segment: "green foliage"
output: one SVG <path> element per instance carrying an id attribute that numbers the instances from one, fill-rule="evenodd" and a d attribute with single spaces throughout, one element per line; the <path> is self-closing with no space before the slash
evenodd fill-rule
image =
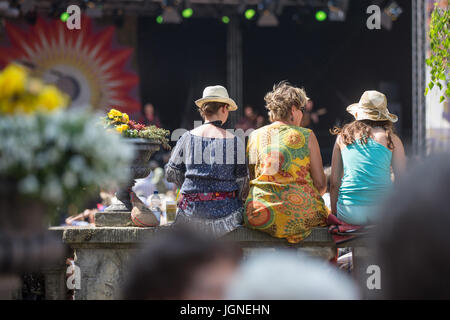
<path id="1" fill-rule="evenodd" d="M 152 140 L 155 140 L 161 143 L 161 144 L 166 150 L 170 150 L 169 140 L 167 137 L 170 133 L 169 131 L 152 125 L 145 128 L 141 130 L 133 129 L 124 130 L 122 133 L 123 136 L 129 138 L 140 138 Z"/>
<path id="2" fill-rule="evenodd" d="M 425 91 L 426 96 L 434 87 L 438 87 L 441 92 L 444 87 L 443 83 L 445 84 L 446 90 L 440 98 L 441 103 L 447 98 L 444 96 L 450 97 L 450 91 L 448 71 L 448 64 L 450 56 L 450 11 L 447 9 L 438 8 L 438 3 L 435 3 L 435 8 L 432 14 L 430 26 L 430 34 L 429 34 L 431 46 L 431 57 L 426 60 L 426 64 L 431 67 L 431 80 Z"/>

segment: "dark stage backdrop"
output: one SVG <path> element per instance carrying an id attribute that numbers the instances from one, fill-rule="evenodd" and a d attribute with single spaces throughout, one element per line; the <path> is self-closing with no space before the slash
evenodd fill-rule
<path id="1" fill-rule="evenodd" d="M 178 25 L 158 25 L 153 18 L 144 17 L 139 19 L 138 30 L 138 57 L 140 76 L 140 87 L 143 104 L 150 101 L 154 104 L 164 127 L 170 130 L 182 127 L 188 129 L 193 128 L 193 120 L 201 120 L 194 103 L 196 99 L 201 98 L 204 87 L 218 84 L 226 86 L 226 26 L 216 20 L 200 19 L 193 19 Z"/>
<path id="2" fill-rule="evenodd" d="M 327 108 L 328 112 L 313 128 L 319 139 L 325 164 L 330 163 L 334 139 L 327 131 L 335 124 L 351 120 L 345 111 L 345 106 L 358 101 L 364 90 L 373 89 L 386 91 L 392 109 L 400 108 L 401 122 L 398 129 L 406 143 L 410 140 L 412 123 L 411 74 L 411 0 L 397 0 L 404 11 L 391 30 L 367 30 L 366 25 L 366 8 L 373 2 L 369 0 L 352 0 L 346 22 L 318 22 L 313 19 L 314 12 L 300 12 L 297 23 L 291 19 L 293 11 L 285 9 L 278 28 L 259 28 L 251 21 L 243 21 L 244 103 L 253 105 L 261 113 L 266 114 L 263 97 L 276 81 L 287 80 L 304 88 L 315 103 L 315 108 Z M 194 19 L 175 26 L 157 25 L 152 18 L 140 18 L 139 25 L 138 54 L 143 102 L 152 101 L 158 110 L 164 125 L 172 130 L 181 126 L 191 128 L 193 118 L 199 119 L 193 101 L 202 94 L 203 87 L 212 84 L 226 84 L 226 26 L 213 19 Z"/>

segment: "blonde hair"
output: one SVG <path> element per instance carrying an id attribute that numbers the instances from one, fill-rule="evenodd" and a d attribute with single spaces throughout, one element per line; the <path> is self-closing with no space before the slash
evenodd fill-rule
<path id="1" fill-rule="evenodd" d="M 269 112 L 268 111 L 269 118 L 271 122 L 278 121 L 288 121 L 291 113 L 292 105 L 299 109 L 303 108 L 306 104 L 309 99 L 306 94 L 305 90 L 294 86 L 287 81 L 283 81 L 278 84 L 274 85 L 272 92 L 267 93 L 264 99 L 266 103 L 266 108 Z"/>

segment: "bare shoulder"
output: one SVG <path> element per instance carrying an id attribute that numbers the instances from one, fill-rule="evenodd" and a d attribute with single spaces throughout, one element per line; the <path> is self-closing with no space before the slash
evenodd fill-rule
<path id="1" fill-rule="evenodd" d="M 401 138 L 397 135 L 395 134 L 393 134 L 391 138 L 392 138 L 392 142 L 394 143 L 394 147 L 401 146 L 403 145 Z"/>
<path id="2" fill-rule="evenodd" d="M 208 138 L 225 138 L 229 139 L 230 138 L 234 138 L 235 136 L 233 133 L 227 130 L 215 127 L 216 126 L 200 126 L 191 130 L 191 134 Z"/>

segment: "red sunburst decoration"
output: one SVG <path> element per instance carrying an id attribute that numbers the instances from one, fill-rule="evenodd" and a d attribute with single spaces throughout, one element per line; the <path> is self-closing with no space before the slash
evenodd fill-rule
<path id="1" fill-rule="evenodd" d="M 107 110 L 113 106 L 124 112 L 132 113 L 140 110 L 140 103 L 129 95 L 131 90 L 135 88 L 139 81 L 137 74 L 123 70 L 133 52 L 133 48 L 119 49 L 111 49 L 112 41 L 115 31 L 114 27 L 108 27 L 97 33 L 93 32 L 91 19 L 86 16 L 81 16 L 81 30 L 69 30 L 64 22 L 57 20 L 45 21 L 38 17 L 36 24 L 25 30 L 11 23 L 6 22 L 6 29 L 11 46 L 7 48 L 0 48 L 0 63 L 2 67 L 13 61 L 19 62 L 31 68 L 34 74 L 41 77 L 46 81 L 55 84 L 72 97 L 72 107 L 91 106 L 95 109 Z"/>

